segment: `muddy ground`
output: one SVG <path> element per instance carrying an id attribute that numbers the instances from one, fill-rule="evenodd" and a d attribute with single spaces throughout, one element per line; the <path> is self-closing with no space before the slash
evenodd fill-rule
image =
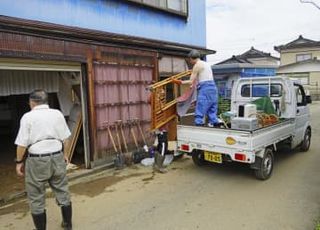
<path id="1" fill-rule="evenodd" d="M 14 159 L 15 157 L 15 153 L 14 138 L 10 136 L 5 136 L 1 135 L 0 138 L 0 199 L 4 197 L 10 196 L 12 194 L 18 193 L 23 191 L 24 189 L 24 179 L 20 178 L 16 175 Z"/>
<path id="2" fill-rule="evenodd" d="M 159 230 L 166 229 L 170 230 L 201 229 L 229 230 L 233 229 L 254 230 L 306 230 L 313 229 L 315 222 L 320 216 L 320 159 L 319 154 L 320 144 L 319 140 L 320 132 L 320 103 L 315 103 L 311 106 L 313 117 L 312 126 L 313 132 L 311 149 L 306 153 L 287 151 L 282 150 L 275 155 L 275 165 L 273 176 L 267 181 L 256 180 L 251 170 L 247 166 L 237 164 L 217 165 L 211 165 L 200 168 L 195 166 L 189 157 L 185 157 L 171 165 L 167 174 L 153 174 L 151 169 L 143 166 L 136 166 L 120 171 L 110 170 L 72 182 L 71 188 L 74 211 L 74 229 L 112 229 L 118 230 L 148 229 Z M 26 200 L 22 200 L 12 205 L 0 208 L 0 229 L 32 229 L 32 223 Z M 60 229 L 60 213 L 52 195 L 48 194 L 47 204 L 48 230 Z"/>
<path id="3" fill-rule="evenodd" d="M 16 154 L 16 147 L 14 144 L 15 137 L 10 136 L 6 136 L 0 135 L 0 206 L 3 200 L 7 200 L 9 198 L 23 193 L 25 188 L 24 183 L 24 179 L 17 176 L 15 169 L 16 165 L 14 161 Z M 75 153 L 72 159 L 72 167 L 77 169 L 78 170 L 82 170 L 85 168 L 84 163 L 84 157 L 81 153 L 75 152 Z M 75 169 L 69 169 L 69 173 L 75 170 Z"/>

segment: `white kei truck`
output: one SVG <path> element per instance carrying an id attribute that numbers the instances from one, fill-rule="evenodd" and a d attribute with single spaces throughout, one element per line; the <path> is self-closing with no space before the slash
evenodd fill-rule
<path id="1" fill-rule="evenodd" d="M 274 154 L 281 143 L 288 144 L 291 149 L 298 148 L 302 151 L 308 151 L 311 143 L 311 131 L 310 114 L 308 106 L 311 101 L 310 96 L 307 96 L 302 85 L 295 81 L 283 76 L 273 76 L 271 77 L 260 77 L 240 78 L 234 85 L 232 89 L 231 100 L 231 129 L 227 126 L 223 128 L 186 125 L 178 125 L 177 130 L 177 147 L 178 153 L 186 153 L 192 156 L 193 161 L 196 165 L 201 166 L 208 162 L 220 163 L 227 162 L 237 162 L 248 164 L 255 172 L 256 179 L 264 180 L 268 179 L 272 174 L 274 163 Z M 262 127 L 257 122 L 255 116 L 259 111 L 252 110 L 251 102 L 263 96 L 266 96 L 271 99 L 269 101 L 275 110 L 279 119 L 275 123 Z"/>

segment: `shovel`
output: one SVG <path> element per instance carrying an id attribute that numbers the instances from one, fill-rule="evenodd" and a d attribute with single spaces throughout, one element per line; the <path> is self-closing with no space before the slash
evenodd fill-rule
<path id="1" fill-rule="evenodd" d="M 125 159 L 125 163 L 128 165 L 131 165 L 132 163 L 132 153 L 129 152 L 126 140 L 123 129 L 123 125 L 124 125 L 122 121 L 120 120 L 118 120 L 117 123 L 118 123 L 120 127 L 121 137 L 122 137 L 126 153 L 125 151 L 124 155 Z"/>
<path id="2" fill-rule="evenodd" d="M 135 123 L 136 123 L 140 132 L 140 134 L 142 137 L 144 146 L 143 147 L 144 150 L 147 156 L 148 154 L 149 156 L 148 151 L 149 149 L 148 148 L 145 136 L 141 127 L 140 121 L 139 119 L 135 119 Z"/>
<path id="3" fill-rule="evenodd" d="M 119 151 L 116 157 L 115 161 L 115 165 L 118 169 L 122 169 L 123 168 L 125 164 L 125 160 L 123 155 L 122 153 L 121 140 L 120 138 L 117 124 L 115 124 L 115 127 L 117 140 L 119 147 Z"/>
<path id="4" fill-rule="evenodd" d="M 118 170 L 120 167 L 121 157 L 119 152 L 118 151 L 116 144 L 111 132 L 110 127 L 107 122 L 107 128 L 109 136 L 113 146 L 114 150 L 116 154 L 116 157 L 114 161 L 115 166 Z"/>
<path id="5" fill-rule="evenodd" d="M 140 163 L 143 158 L 144 160 L 144 150 L 140 148 L 139 148 L 137 140 L 135 133 L 133 129 L 133 126 L 134 122 L 132 121 L 128 121 L 129 123 L 130 131 L 136 147 L 136 149 L 133 153 L 133 162 L 136 163 Z"/>

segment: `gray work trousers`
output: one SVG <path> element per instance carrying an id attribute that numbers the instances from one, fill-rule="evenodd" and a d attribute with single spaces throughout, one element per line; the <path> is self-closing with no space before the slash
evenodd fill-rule
<path id="1" fill-rule="evenodd" d="M 45 184 L 48 182 L 51 188 L 55 195 L 58 206 L 65 206 L 70 204 L 70 195 L 68 189 L 68 183 L 66 175 L 66 164 L 64 160 L 63 153 L 54 155 L 42 157 L 28 157 L 26 161 L 25 170 L 25 185 L 30 208 L 32 214 L 39 214 L 44 212 L 45 208 Z"/>

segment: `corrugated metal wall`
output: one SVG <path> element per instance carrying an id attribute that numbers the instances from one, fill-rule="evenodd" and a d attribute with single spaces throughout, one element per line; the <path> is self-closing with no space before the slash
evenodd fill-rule
<path id="1" fill-rule="evenodd" d="M 95 98 L 96 116 L 97 138 L 97 155 L 94 160 L 108 158 L 112 159 L 114 153 L 109 135 L 107 129 L 107 125 L 110 126 L 113 137 L 116 139 L 115 125 L 117 120 L 121 120 L 124 125 L 124 131 L 127 143 L 133 148 L 133 139 L 129 128 L 130 121 L 137 119 L 141 120 L 142 129 L 146 135 L 150 129 L 150 123 L 151 117 L 149 93 L 145 88 L 152 83 L 154 70 L 154 66 L 151 64 L 152 60 L 151 58 L 148 62 L 150 63 L 140 63 L 144 59 L 137 56 L 133 62 L 129 63 L 121 57 L 116 62 L 99 62 L 95 61 L 93 65 L 95 84 Z M 142 138 L 136 124 L 132 126 L 137 137 L 142 146 Z M 139 65 L 136 61 L 140 61 Z"/>
<path id="2" fill-rule="evenodd" d="M 1 6 L 0 11 L 1 15 L 9 16 L 53 23 L 64 25 L 122 34 L 154 39 L 161 41 L 167 41 L 204 47 L 206 46 L 206 7 L 205 0 L 189 0 L 189 16 L 187 20 L 158 10 L 151 9 L 141 6 L 132 5 L 125 1 L 113 0 L 89 0 L 22 0 L 18 1 L 6 0 L 1 0 Z"/>

